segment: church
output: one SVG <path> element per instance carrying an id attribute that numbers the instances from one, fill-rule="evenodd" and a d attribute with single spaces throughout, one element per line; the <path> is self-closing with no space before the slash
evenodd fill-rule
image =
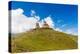
<path id="1" fill-rule="evenodd" d="M 45 20 L 44 23 L 42 27 L 43 28 L 49 28 L 49 26 Z M 38 21 L 36 24 L 36 28 L 40 28 Z"/>

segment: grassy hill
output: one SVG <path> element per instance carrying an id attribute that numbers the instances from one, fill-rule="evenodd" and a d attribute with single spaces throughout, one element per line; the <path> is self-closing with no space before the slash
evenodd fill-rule
<path id="1" fill-rule="evenodd" d="M 67 34 L 53 30 L 49 28 L 43 28 L 39 29 L 35 29 L 28 32 L 23 33 L 15 35 L 16 36 L 12 36 L 11 44 L 12 52 L 27 52 L 38 51 L 42 51 L 55 50 L 61 50 L 72 49 L 76 49 L 78 44 L 77 43 L 77 36 L 72 36 L 74 35 Z"/>

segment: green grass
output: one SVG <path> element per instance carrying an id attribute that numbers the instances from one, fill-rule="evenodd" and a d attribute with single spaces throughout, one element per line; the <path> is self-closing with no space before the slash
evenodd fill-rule
<path id="1" fill-rule="evenodd" d="M 11 44 L 12 48 L 11 46 L 12 50 L 11 48 L 12 52 L 27 52 L 40 51 L 56 50 L 61 50 L 72 49 L 76 49 L 78 44 L 77 43 L 77 36 L 75 36 L 71 35 L 56 31 L 53 30 L 48 28 L 43 28 L 45 29 L 35 29 L 25 33 L 22 33 L 12 37 Z"/>

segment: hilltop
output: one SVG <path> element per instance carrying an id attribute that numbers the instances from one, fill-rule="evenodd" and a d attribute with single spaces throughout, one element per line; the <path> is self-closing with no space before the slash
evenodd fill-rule
<path id="1" fill-rule="evenodd" d="M 72 35 L 63 33 L 64 32 L 60 32 L 50 29 L 52 28 L 37 28 L 39 29 L 34 29 L 28 32 L 18 34 L 14 36 L 12 36 L 11 44 L 12 52 L 27 52 L 40 51 L 56 50 L 62 50 L 73 49 L 77 49 L 78 48 L 77 45 L 78 45 L 77 42 L 77 36 Z"/>

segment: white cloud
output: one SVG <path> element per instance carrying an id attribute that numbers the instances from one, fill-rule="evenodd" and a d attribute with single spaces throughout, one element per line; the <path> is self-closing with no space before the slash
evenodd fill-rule
<path id="1" fill-rule="evenodd" d="M 56 31 L 62 32 L 67 34 L 78 35 L 77 31 L 75 31 L 75 28 L 65 29 L 65 30 L 58 28 L 53 29 Z"/>
<path id="2" fill-rule="evenodd" d="M 60 29 L 60 27 L 54 28 L 55 26 L 54 20 L 53 22 L 50 16 L 49 16 L 45 18 L 40 21 L 40 17 L 38 16 L 36 16 L 35 12 L 36 13 L 34 10 L 31 10 L 31 15 L 33 15 L 35 16 L 30 17 L 26 16 L 23 14 L 24 10 L 20 8 L 19 8 L 15 10 L 11 10 L 11 27 L 12 33 L 19 33 L 28 31 L 32 29 L 36 28 L 36 23 L 39 22 L 40 27 L 44 27 L 43 26 L 45 20 L 46 22 L 49 26 L 51 28 L 52 28 L 57 31 L 63 32 L 69 34 L 77 35 L 77 33 L 74 28 L 66 29 L 63 31 L 63 29 Z M 66 27 L 66 24 L 63 24 L 61 27 L 63 27 L 61 28 Z M 34 15 L 34 14 L 35 14 L 35 15 Z"/>
<path id="3" fill-rule="evenodd" d="M 40 18 L 39 16 L 36 16 L 36 12 L 33 10 L 31 10 L 31 16 L 35 18 L 36 18 L 39 22 Z"/>
<path id="4" fill-rule="evenodd" d="M 44 19 L 49 26 L 50 28 L 54 28 L 54 26 L 55 26 L 53 21 L 52 20 L 50 16 L 49 16 Z"/>
<path id="5" fill-rule="evenodd" d="M 15 10 L 11 10 L 11 15 L 14 16 L 22 14 L 24 12 L 23 9 L 19 8 Z"/>
<path id="6" fill-rule="evenodd" d="M 39 24 L 41 28 L 44 26 L 44 21 L 46 21 L 46 22 L 49 26 L 50 28 L 54 28 L 54 23 L 51 18 L 50 16 L 47 17 L 39 21 Z"/>
<path id="7" fill-rule="evenodd" d="M 40 19 L 40 17 L 35 15 L 34 17 L 38 22 Z"/>
<path id="8" fill-rule="evenodd" d="M 69 34 L 76 35 L 78 35 L 78 33 L 75 28 L 65 28 L 69 26 L 68 24 L 63 24 L 62 23 L 63 21 L 62 20 L 58 20 L 57 23 L 60 24 L 58 23 L 62 24 L 62 25 L 57 28 L 54 29 L 54 30 L 62 32 Z"/>
<path id="9" fill-rule="evenodd" d="M 36 12 L 33 10 L 31 10 L 31 16 L 35 16 Z"/>
<path id="10" fill-rule="evenodd" d="M 71 29 L 67 29 L 63 32 L 65 33 L 74 35 L 78 35 L 77 30 L 76 32 L 75 28 L 69 28 Z"/>
<path id="11" fill-rule="evenodd" d="M 62 29 L 58 28 L 53 29 L 60 32 L 63 32 Z"/>
<path id="12" fill-rule="evenodd" d="M 23 9 L 19 9 L 21 8 L 15 10 L 11 10 L 11 19 L 12 25 L 11 23 L 12 27 L 11 25 L 12 33 L 19 33 L 27 31 L 36 27 L 36 25 L 37 19 L 33 17 L 28 17 L 23 14 Z M 40 17 L 35 16 L 38 18 Z"/>

